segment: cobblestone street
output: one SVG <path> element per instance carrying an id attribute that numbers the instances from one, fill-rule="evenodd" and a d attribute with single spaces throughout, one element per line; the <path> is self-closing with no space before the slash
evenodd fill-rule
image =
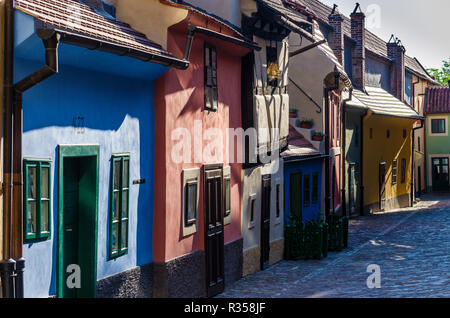
<path id="1" fill-rule="evenodd" d="M 248 276 L 230 286 L 226 286 L 225 292 L 217 297 L 271 298 L 324 297 L 450 297 L 450 197 L 424 196 L 420 202 L 412 208 L 350 220 L 349 239 L 349 248 L 339 253 L 329 253 L 328 258 L 317 261 L 283 261 L 267 269 Z M 366 271 L 369 264 L 378 264 L 381 269 L 381 288 L 370 289 L 365 285 L 369 275 Z"/>

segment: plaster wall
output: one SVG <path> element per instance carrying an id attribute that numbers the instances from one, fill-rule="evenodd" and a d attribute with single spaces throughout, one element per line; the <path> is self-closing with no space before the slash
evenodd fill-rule
<path id="1" fill-rule="evenodd" d="M 165 49 L 167 49 L 168 28 L 173 25 L 185 19 L 188 14 L 187 10 L 170 6 L 162 3 L 158 0 L 115 0 L 116 12 L 116 17 L 121 20 L 125 21 L 135 29 L 145 34 L 147 38 L 161 45 Z"/>
<path id="2" fill-rule="evenodd" d="M 314 159 L 310 160 L 297 162 L 285 162 L 284 169 L 284 185 L 285 189 L 284 200 L 285 204 L 284 209 L 284 220 L 285 224 L 290 224 L 291 208 L 291 196 L 298 195 L 302 197 L 302 212 L 303 222 L 318 220 L 320 217 L 321 205 L 322 175 L 323 159 Z M 310 203 L 308 206 L 304 206 L 304 197 L 303 192 L 304 186 L 304 176 L 309 173 L 310 177 L 310 195 L 312 195 L 312 177 L 314 173 L 319 173 L 319 181 L 318 188 L 319 190 L 317 202 L 312 202 L 312 198 L 310 196 Z M 298 172 L 302 172 L 302 178 L 301 193 L 297 194 L 291 192 L 291 175 Z"/>
<path id="3" fill-rule="evenodd" d="M 430 114 L 426 116 L 425 124 L 426 144 L 426 161 L 427 183 L 427 190 L 432 191 L 433 176 L 432 171 L 432 158 L 450 158 L 449 154 L 450 152 L 450 143 L 449 124 L 450 114 L 446 113 L 441 113 L 439 114 Z M 431 119 L 445 119 L 446 123 L 446 133 L 440 135 L 432 134 L 431 129 Z"/>
<path id="4" fill-rule="evenodd" d="M 149 263 L 153 261 L 152 247 L 153 175 L 155 141 L 153 96 L 154 86 L 152 79 L 162 74 L 167 69 L 159 65 L 70 45 L 60 44 L 59 51 L 60 72 L 23 93 L 23 158 L 51 159 L 51 236 L 49 240 L 25 244 L 23 253 L 26 260 L 25 278 L 25 297 L 46 297 L 56 294 L 57 260 L 57 213 L 57 191 L 58 145 L 79 145 L 94 144 L 100 146 L 99 165 L 99 184 L 97 238 L 97 280 Z M 111 154 L 130 153 L 130 179 L 128 253 L 114 260 L 109 259 L 109 218 L 110 164 Z M 15 63 L 15 82 L 41 68 L 44 62 L 44 47 L 34 32 L 34 19 L 24 14 L 16 13 Z M 145 179 L 145 184 L 133 185 L 132 180 Z"/>
<path id="5" fill-rule="evenodd" d="M 24 244 L 24 256 L 27 261 L 25 276 L 25 296 L 30 297 L 43 297 L 55 294 L 57 234 L 57 180 L 56 176 L 58 163 L 57 150 L 59 144 L 100 144 L 98 227 L 97 279 L 99 279 L 152 261 L 152 234 L 153 188 L 154 126 L 153 89 L 152 83 L 128 78 L 112 77 L 106 74 L 88 72 L 70 67 L 61 66 L 60 74 L 40 84 L 24 94 L 24 118 L 23 157 L 28 158 L 51 158 L 52 206 L 52 234 L 50 240 L 43 242 Z M 130 153 L 130 181 L 145 178 L 147 183 L 140 185 L 131 185 L 129 208 L 129 253 L 111 261 L 108 256 L 109 242 L 109 203 L 110 161 L 111 155 L 116 153 Z M 23 60 L 16 60 L 17 74 L 25 75 L 36 69 L 41 65 Z M 73 120 L 78 117 L 83 117 L 83 128 L 77 129 L 72 126 Z"/>
<path id="6" fill-rule="evenodd" d="M 324 81 L 328 74 L 334 70 L 334 65 L 326 55 L 316 47 L 303 53 L 290 58 L 289 63 L 290 70 L 289 77 L 292 81 L 289 82 L 290 104 L 290 109 L 294 109 L 298 110 L 298 117 L 301 119 L 314 119 L 314 129 L 318 132 L 324 132 L 324 91 Z M 300 41 L 299 36 L 292 32 L 289 37 L 290 49 L 290 53 L 310 44 L 311 43 L 304 38 L 300 47 Z M 302 92 L 295 86 L 297 85 L 315 101 L 314 103 Z M 320 110 L 317 105 L 321 106 Z"/>
<path id="7" fill-rule="evenodd" d="M 367 86 L 376 87 L 380 87 L 387 91 L 390 91 L 390 66 L 382 62 L 370 57 L 366 57 L 366 63 L 365 78 Z"/>
<path id="8" fill-rule="evenodd" d="M 424 192 L 427 190 L 426 185 L 427 181 L 426 178 L 427 172 L 425 162 L 426 161 L 425 156 L 426 147 L 425 143 L 426 139 L 425 131 L 425 127 L 415 131 L 415 178 L 415 190 L 418 195 L 420 192 Z M 426 81 L 412 74 L 412 81 L 413 103 L 414 108 L 420 115 L 424 116 L 424 108 L 425 96 L 426 88 L 431 85 Z M 419 166 L 420 168 L 421 181 L 420 183 L 421 187 L 419 189 Z M 416 124 L 415 126 L 417 127 L 420 125 Z"/>
<path id="9" fill-rule="evenodd" d="M 202 9 L 219 17 L 228 21 L 234 25 L 240 28 L 241 23 L 240 0 L 187 0 L 186 2 Z"/>
<path id="10" fill-rule="evenodd" d="M 154 245 L 155 261 L 164 262 L 200 250 L 204 250 L 204 218 L 203 175 L 201 181 L 198 217 L 200 221 L 198 231 L 186 237 L 182 236 L 181 222 L 182 216 L 182 190 L 181 179 L 183 169 L 201 168 L 206 164 L 221 164 L 231 167 L 231 223 L 225 226 L 225 244 L 241 238 L 241 163 L 230 163 L 226 140 L 228 128 L 241 128 L 241 57 L 249 52 L 241 48 L 232 48 L 226 43 L 206 37 L 196 36 L 192 48 L 190 60 L 191 64 L 187 70 L 168 70 L 156 83 L 156 147 L 161 150 L 156 154 L 155 182 L 159 185 L 155 190 L 155 224 Z M 204 41 L 215 45 L 217 50 L 218 108 L 216 112 L 205 110 L 204 99 Z M 169 33 L 168 44 L 169 51 L 176 54 L 184 49 L 186 35 L 174 29 Z M 183 141 L 178 137 L 172 137 L 174 131 L 183 131 Z M 173 154 L 186 156 L 181 161 L 175 160 Z M 215 130 L 210 131 L 211 135 L 205 135 L 210 128 Z M 207 158 L 204 154 L 210 154 Z M 184 145 L 181 149 L 180 144 Z"/>
<path id="11" fill-rule="evenodd" d="M 409 194 L 411 190 L 411 169 L 412 127 L 415 121 L 409 119 L 381 116 L 370 115 L 364 118 L 364 131 L 363 164 L 364 207 L 379 202 L 379 164 L 386 161 L 386 200 L 392 199 Z M 397 182 L 394 186 L 392 183 L 392 165 L 394 159 L 397 159 Z M 403 157 L 406 161 L 405 182 L 401 183 L 401 164 Z M 403 130 L 406 129 L 406 138 L 403 138 Z M 387 138 L 387 130 L 390 130 L 390 138 Z M 370 138 L 370 129 L 372 129 L 372 138 Z"/>

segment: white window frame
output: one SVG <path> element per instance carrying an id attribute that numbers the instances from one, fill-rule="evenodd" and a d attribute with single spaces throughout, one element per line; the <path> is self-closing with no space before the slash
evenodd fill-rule
<path id="1" fill-rule="evenodd" d="M 185 237 L 193 234 L 197 232 L 199 228 L 199 205 L 200 183 L 200 178 L 201 172 L 200 168 L 190 169 L 183 170 L 182 176 L 183 180 L 181 192 L 182 191 L 181 218 L 183 233 L 181 234 Z M 193 182 L 197 183 L 196 208 L 196 216 L 195 223 L 188 225 L 187 226 L 185 218 L 186 214 L 185 212 L 186 204 L 186 191 L 188 184 L 192 184 Z"/>
<path id="2" fill-rule="evenodd" d="M 428 125 L 429 129 L 428 130 L 428 136 L 432 137 L 441 136 L 448 136 L 448 116 L 432 116 L 428 117 Z M 434 119 L 443 119 L 445 122 L 445 133 L 432 133 L 432 120 Z"/>
<path id="3" fill-rule="evenodd" d="M 256 220 L 257 216 L 256 217 L 257 209 L 256 205 L 257 195 L 255 194 L 253 194 L 249 196 L 248 213 L 248 228 L 251 229 L 255 228 L 256 224 Z M 252 222 L 251 217 L 252 213 L 252 208 L 253 204 L 251 203 L 254 203 L 255 209 L 254 219 Z"/>
<path id="4" fill-rule="evenodd" d="M 223 168 L 223 175 L 224 183 L 223 181 L 224 189 L 224 226 L 232 223 L 232 210 L 231 201 L 232 203 L 231 196 L 231 167 L 229 166 Z M 226 214 L 227 211 L 225 210 L 226 204 L 225 199 L 226 201 L 226 194 L 225 196 L 226 190 L 226 180 L 229 180 L 230 184 L 230 190 L 229 188 L 230 194 L 230 212 L 228 216 Z"/>

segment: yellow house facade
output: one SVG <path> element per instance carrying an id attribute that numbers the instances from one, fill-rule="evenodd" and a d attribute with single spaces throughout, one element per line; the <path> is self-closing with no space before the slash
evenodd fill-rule
<path id="1" fill-rule="evenodd" d="M 362 198 L 363 214 L 367 214 L 411 206 L 412 174 L 412 141 L 413 127 L 421 117 L 418 113 L 385 90 L 381 88 L 366 86 L 365 90 L 354 90 L 352 98 L 353 102 L 357 101 L 367 108 L 367 112 L 362 121 L 362 134 L 363 138 L 362 149 Z"/>
<path id="2" fill-rule="evenodd" d="M 412 161 L 412 129 L 414 124 L 417 120 L 374 115 L 369 113 L 364 119 L 363 124 L 364 129 L 363 166 L 364 206 L 365 214 L 398 208 L 410 206 Z"/>

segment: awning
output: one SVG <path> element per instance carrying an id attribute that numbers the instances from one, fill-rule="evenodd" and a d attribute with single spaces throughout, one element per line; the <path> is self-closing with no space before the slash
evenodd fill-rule
<path id="1" fill-rule="evenodd" d="M 414 119 L 418 120 L 424 118 L 409 106 L 399 100 L 388 92 L 381 88 L 371 87 L 366 87 L 366 93 L 360 90 L 354 90 L 353 93 L 352 100 L 345 104 L 354 106 L 362 104 L 370 110 L 373 114 L 378 115 L 406 118 Z"/>
<path id="2" fill-rule="evenodd" d="M 309 156 L 314 156 L 322 154 L 299 132 L 297 130 L 294 126 L 290 125 L 289 130 L 289 142 L 288 147 L 281 155 L 282 158 L 300 157 Z"/>

